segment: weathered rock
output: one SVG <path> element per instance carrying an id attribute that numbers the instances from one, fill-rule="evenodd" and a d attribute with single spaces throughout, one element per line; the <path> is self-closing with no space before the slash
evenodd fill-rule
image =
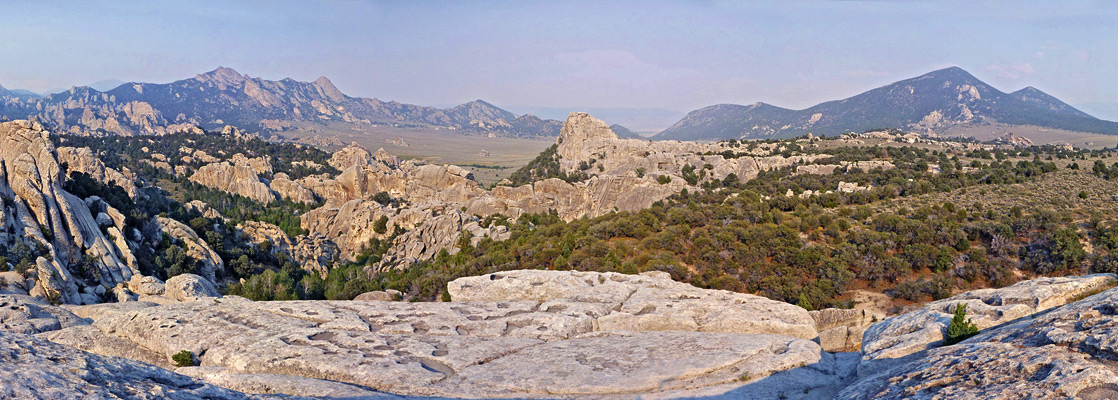
<path id="1" fill-rule="evenodd" d="M 1118 397 L 1118 369 L 1113 363 L 1114 354 L 1118 354 L 1118 317 L 1114 307 L 1118 302 L 1118 290 L 1111 290 L 1055 309 L 1043 314 L 991 329 L 956 345 L 933 349 L 911 361 L 863 378 L 843 390 L 839 398 L 848 399 L 892 398 L 989 399 L 1051 398 L 1110 399 Z M 1012 297 L 1033 304 L 1044 303 L 1053 304 L 1052 299 Z M 1024 285 L 1040 291 L 1045 290 L 1035 285 Z"/>
<path id="2" fill-rule="evenodd" d="M 831 308 L 809 312 L 815 322 L 815 327 L 819 334 L 819 342 L 825 351 L 834 352 L 848 352 L 860 350 L 864 332 L 872 324 L 884 319 L 884 314 L 876 313 L 863 309 L 838 309 Z"/>
<path id="3" fill-rule="evenodd" d="M 602 331 L 662 331 L 671 330 L 736 333 L 769 333 L 786 335 L 813 340 L 817 335 L 811 316 L 802 308 L 762 297 L 725 291 L 705 290 L 683 283 L 672 281 L 664 272 L 637 276 L 611 273 L 564 271 L 520 270 L 473 277 L 456 279 L 448 284 L 448 292 L 454 302 L 491 301 L 537 301 L 547 304 L 553 301 L 601 304 L 614 311 L 598 318 L 598 325 Z"/>
<path id="4" fill-rule="evenodd" d="M 149 276 L 133 275 L 132 279 L 128 283 L 128 288 L 135 293 L 141 295 L 145 295 L 160 296 L 164 294 L 165 290 L 165 284 L 160 280 L 158 278 Z"/>
<path id="5" fill-rule="evenodd" d="M 94 155 L 91 149 L 87 148 L 59 147 L 57 150 L 59 162 L 67 165 L 70 172 L 80 172 L 89 175 L 92 179 L 104 183 L 118 186 L 125 190 L 130 197 L 136 198 L 138 191 L 134 184 L 135 178 L 113 169 L 106 167 L 102 161 Z"/>
<path id="6" fill-rule="evenodd" d="M 197 275 L 191 274 L 181 274 L 168 279 L 165 285 L 164 297 L 180 301 L 187 302 L 199 300 L 206 298 L 221 298 L 220 294 L 211 282 Z"/>
<path id="7" fill-rule="evenodd" d="M 111 287 L 130 278 L 137 271 L 121 260 L 122 249 L 105 235 L 85 202 L 62 189 L 64 178 L 48 134 L 38 123 L 24 121 L 0 122 L 0 197 L 5 199 L 0 205 L 0 244 L 11 247 L 20 242 L 35 248 L 43 248 L 46 252 L 36 260 L 36 267 L 32 273 L 37 283 L 28 293 L 36 296 L 56 298 L 65 303 L 81 303 L 98 299 L 79 292 L 80 287 L 95 286 Z M 86 258 L 93 262 L 86 276 L 76 277 L 71 274 L 70 266 L 82 263 Z"/>
<path id="8" fill-rule="evenodd" d="M 238 373 L 223 367 L 183 367 L 175 369 L 175 372 L 192 377 L 216 386 L 247 393 L 271 394 L 275 393 L 293 395 L 304 394 L 329 399 L 346 399 L 379 400 L 404 399 L 402 397 L 375 391 L 355 385 L 337 382 L 329 380 L 308 378 L 276 374 L 264 374 Z"/>
<path id="9" fill-rule="evenodd" d="M 721 301 L 721 319 L 745 319 L 734 314 L 748 308 L 754 312 L 753 321 L 769 321 L 774 328 L 796 333 L 798 326 L 783 308 L 766 309 L 765 299 L 710 290 L 674 288 L 662 273 L 637 276 L 592 273 L 585 276 L 568 274 L 571 281 L 541 286 L 547 296 L 528 300 L 422 303 L 373 301 L 316 301 L 254 302 L 236 297 L 156 306 L 142 302 L 74 307 L 75 313 L 94 319 L 93 333 L 84 328 L 64 329 L 48 336 L 69 344 L 112 336 L 133 344 L 85 345 L 93 351 L 147 359 L 165 358 L 184 349 L 198 355 L 202 368 L 188 368 L 182 371 L 230 388 L 307 395 L 316 390 L 338 390 L 343 393 L 382 391 L 405 395 L 483 398 L 494 397 L 673 397 L 705 392 L 751 397 L 799 396 L 839 384 L 843 376 L 834 358 L 809 339 L 781 335 L 706 331 L 733 326 L 736 331 L 764 331 L 760 326 L 740 330 L 743 324 L 700 323 L 691 331 L 660 331 L 660 326 L 648 323 L 602 333 L 601 322 L 611 315 L 629 314 L 625 305 L 634 300 L 641 309 L 650 302 L 683 309 L 680 313 L 700 316 L 702 308 L 692 303 Z M 476 287 L 486 282 L 499 286 L 504 279 L 483 278 L 469 287 L 477 293 L 490 293 Z M 813 330 L 811 317 L 801 309 L 797 309 L 804 329 Z M 655 290 L 679 296 L 654 299 Z M 307 382 L 306 387 L 282 382 Z M 595 281 L 600 275 L 609 283 Z M 333 382 L 317 381 L 326 376 Z"/>
<path id="10" fill-rule="evenodd" d="M 240 195 L 264 204 L 274 202 L 276 198 L 266 183 L 261 181 L 252 165 L 242 159 L 240 163 L 232 164 L 228 162 L 213 163 L 200 167 L 189 179 L 196 183 L 230 193 Z"/>
<path id="11" fill-rule="evenodd" d="M 187 255 L 199 261 L 198 273 L 211 282 L 215 282 L 215 272 L 224 270 L 224 262 L 217 253 L 213 250 L 188 226 L 176 220 L 156 215 L 151 222 L 157 230 L 180 242 L 184 245 Z M 158 243 L 158 238 L 153 241 Z"/>
<path id="12" fill-rule="evenodd" d="M 4 331 L 25 334 L 32 334 L 57 330 L 74 326 L 88 325 L 89 321 L 83 319 L 66 310 L 42 302 L 32 297 L 20 295 L 0 295 L 0 331 Z"/>
<path id="13" fill-rule="evenodd" d="M 215 209 L 214 209 L 204 202 L 197 200 L 193 200 L 184 204 L 184 208 L 196 211 L 200 213 L 203 217 L 211 219 L 220 219 L 224 220 L 224 217 Z"/>
<path id="14" fill-rule="evenodd" d="M 859 376 L 865 376 L 879 370 L 920 357 L 922 352 L 941 345 L 957 304 L 967 303 L 967 313 L 980 330 L 1003 324 L 1064 304 L 1073 299 L 1114 286 L 1116 282 L 1113 274 L 1099 274 L 1078 277 L 1041 278 L 1022 282 L 1000 289 L 982 289 L 969 292 L 947 299 L 929 303 L 919 310 L 887 319 L 871 326 L 865 331 L 862 346 L 862 362 L 858 365 Z"/>
<path id="15" fill-rule="evenodd" d="M 267 242 L 272 254 L 282 253 L 299 264 L 301 268 L 318 273 L 321 277 L 325 277 L 330 267 L 338 258 L 339 251 L 336 244 L 320 234 L 302 235 L 292 239 L 279 227 L 269 223 L 253 221 L 245 221 L 237 227 L 247 240 L 259 246 Z"/>
<path id="16" fill-rule="evenodd" d="M 0 331 L 0 392 L 0 397 L 27 399 L 67 399 L 88 398 L 121 399 L 202 399 L 208 400 L 253 398 L 241 393 L 209 385 L 185 376 L 143 363 L 121 358 L 95 355 L 27 335 Z"/>
<path id="17" fill-rule="evenodd" d="M 363 293 L 357 296 L 352 300 L 356 301 L 393 301 L 397 299 L 394 296 L 384 291 L 372 291 L 370 292 Z"/>
<path id="18" fill-rule="evenodd" d="M 234 165 L 247 165 L 251 167 L 256 174 L 261 175 L 271 174 L 274 172 L 268 156 L 250 158 L 241 153 L 237 153 L 232 156 L 230 160 Z M 213 162 L 217 160 L 207 161 L 205 162 Z"/>
<path id="19" fill-rule="evenodd" d="M 269 188 L 281 197 L 289 199 L 296 203 L 304 203 L 311 204 L 316 202 L 315 196 L 313 192 L 297 182 L 290 180 L 287 174 L 283 173 L 277 173 L 269 184 Z"/>

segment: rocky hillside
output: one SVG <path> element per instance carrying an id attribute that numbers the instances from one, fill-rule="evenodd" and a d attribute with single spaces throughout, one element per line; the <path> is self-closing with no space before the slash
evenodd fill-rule
<path id="1" fill-rule="evenodd" d="M 140 240 L 138 236 L 125 226 L 125 216 L 96 198 L 83 199 L 63 189 L 65 175 L 58 162 L 56 151 L 41 124 L 24 121 L 0 123 L 0 249 L 5 269 L 11 264 L 26 282 L 21 285 L 28 294 L 74 304 L 99 303 L 106 291 L 138 274 L 128 242 Z"/>
<path id="2" fill-rule="evenodd" d="M 655 272 L 638 275 L 569 271 L 511 271 L 455 280 L 447 286 L 452 302 L 414 303 L 373 300 L 338 301 L 256 302 L 194 290 L 186 297 L 149 297 L 159 300 L 58 308 L 25 296 L 0 295 L 0 357 L 5 365 L 55 372 L 48 382 L 0 367 L 8 396 L 49 391 L 61 397 L 102 389 L 102 380 L 112 379 L 115 397 L 144 398 L 140 391 L 161 390 L 170 398 L 240 398 L 274 394 L 320 398 L 390 397 L 507 398 L 785 398 L 789 399 L 1012 398 L 1114 398 L 1118 372 L 1110 361 L 1114 303 L 1118 297 L 1113 274 L 1027 281 L 1006 288 L 967 293 L 882 321 L 862 319 L 860 310 L 826 310 L 819 314 L 757 296 L 694 288 Z M 862 343 L 893 343 L 894 349 L 911 349 L 918 341 L 920 353 L 864 368 L 878 351 L 833 352 L 820 326 L 837 325 L 866 332 Z M 945 327 L 941 310 L 968 303 L 981 333 L 953 346 L 942 344 Z M 928 333 L 896 337 L 892 330 Z"/>
<path id="3" fill-rule="evenodd" d="M 689 113 L 686 117 L 654 137 L 660 140 L 706 140 L 752 138 L 788 138 L 810 133 L 830 136 L 853 132 L 890 128 L 925 132 L 944 133 L 955 127 L 996 124 L 1035 126 L 1073 131 L 1109 134 L 1118 134 L 1118 123 L 1096 119 L 1033 87 L 1028 87 L 1013 93 L 999 91 L 958 67 L 951 67 L 885 86 L 845 99 L 822 103 L 803 110 L 790 110 L 762 103 L 746 106 L 727 104 L 711 106 Z"/>
<path id="4" fill-rule="evenodd" d="M 518 116 L 479 100 L 444 109 L 347 96 L 323 76 L 312 82 L 301 82 L 290 79 L 271 81 L 247 76 L 228 68 L 220 68 L 195 77 L 166 84 L 129 83 L 104 92 L 87 87 L 77 87 L 41 98 L 0 91 L 0 115 L 13 119 L 34 118 L 53 131 L 84 135 L 145 135 L 178 132 L 197 126 L 212 130 L 229 124 L 253 132 L 274 132 L 286 130 L 301 122 L 342 122 L 362 125 L 427 126 L 454 129 L 465 133 L 531 137 L 557 135 L 561 122 L 551 120 L 543 120 L 531 115 Z"/>

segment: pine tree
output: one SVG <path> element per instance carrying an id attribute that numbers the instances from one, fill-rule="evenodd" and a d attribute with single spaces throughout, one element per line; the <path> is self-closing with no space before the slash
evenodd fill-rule
<path id="1" fill-rule="evenodd" d="M 971 319 L 967 318 L 966 313 L 967 304 L 963 303 L 957 303 L 952 321 L 948 328 L 945 340 L 945 345 L 952 345 L 960 342 L 972 336 L 976 335 L 979 331 L 976 325 L 972 323 Z"/>

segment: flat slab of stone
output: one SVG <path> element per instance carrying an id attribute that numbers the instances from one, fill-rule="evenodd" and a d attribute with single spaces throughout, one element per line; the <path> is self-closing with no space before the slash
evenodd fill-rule
<path id="1" fill-rule="evenodd" d="M 599 331 L 597 319 L 614 311 L 603 303 L 512 301 L 464 303 L 419 303 L 360 301 L 318 301 L 254 302 L 233 296 L 167 305 L 133 303 L 70 307 L 79 313 L 95 318 L 93 325 L 48 333 L 52 340 L 101 353 L 145 359 L 160 358 L 167 360 L 182 349 L 194 352 L 205 369 L 186 370 L 209 382 L 244 391 L 273 391 L 299 395 L 317 395 L 310 390 L 320 384 L 339 389 L 414 396 L 467 397 L 601 397 L 702 390 L 712 387 L 738 389 L 775 374 L 797 374 L 811 379 L 784 379 L 763 393 L 798 393 L 838 383 L 834 359 L 813 341 L 783 335 L 682 331 Z M 316 380 L 305 386 L 280 384 L 281 375 Z"/>
<path id="2" fill-rule="evenodd" d="M 475 388 L 470 392 L 479 393 L 537 396 L 541 395 L 586 396 L 625 393 L 640 393 L 695 388 L 748 380 L 759 380 L 774 373 L 801 367 L 814 368 L 832 381 L 820 380 L 814 387 L 835 382 L 833 360 L 822 357 L 820 347 L 812 341 L 775 335 L 748 335 L 717 333 L 675 332 L 625 332 L 621 333 L 601 333 L 529 347 L 501 358 L 463 370 L 448 379 L 447 385 Z"/>
<path id="3" fill-rule="evenodd" d="M 818 335 L 813 318 L 803 308 L 758 296 L 718 290 L 701 289 L 685 283 L 673 281 L 667 273 L 654 272 L 637 275 L 611 273 L 569 271 L 520 270 L 456 279 L 448 284 L 448 290 L 454 302 L 499 301 L 525 301 L 602 304 L 612 311 L 597 320 L 602 331 L 692 331 L 755 334 L 778 334 L 814 340 Z"/>
<path id="4" fill-rule="evenodd" d="M 50 305 L 30 296 L 22 295 L 0 295 L 0 331 L 30 334 L 51 331 L 73 326 L 88 325 L 89 321 L 81 318 L 66 310 Z"/>
<path id="5" fill-rule="evenodd" d="M 0 330 L 0 398 L 15 399 L 180 399 L 233 400 L 271 398 L 267 396 L 251 396 L 207 384 L 179 374 L 146 364 L 122 358 L 102 356 L 88 353 L 31 336 Z"/>

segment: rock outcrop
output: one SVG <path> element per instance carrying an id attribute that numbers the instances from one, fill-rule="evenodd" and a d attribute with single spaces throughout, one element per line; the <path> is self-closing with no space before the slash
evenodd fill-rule
<path id="1" fill-rule="evenodd" d="M 214 285 L 209 281 L 197 275 L 191 274 L 181 274 L 168 279 L 165 285 L 164 297 L 179 301 L 188 302 L 208 298 L 220 298 L 221 296 Z"/>
<path id="2" fill-rule="evenodd" d="M 53 331 L 74 326 L 88 325 L 89 321 L 83 319 L 66 310 L 44 303 L 32 297 L 19 295 L 0 295 L 0 331 L 12 332 L 23 334 L 34 334 Z"/>
<path id="3" fill-rule="evenodd" d="M 412 160 L 402 161 L 381 149 L 375 152 L 354 144 L 334 153 L 329 164 L 342 172 L 333 178 L 325 174 L 302 178 L 294 182 L 325 201 L 325 205 L 302 215 L 302 227 L 337 243 L 345 259 L 350 260 L 372 239 L 386 239 L 398 227 L 404 230 L 376 269 L 399 267 L 430 258 L 441 251 L 455 252 L 458 233 L 467 229 L 476 239 L 484 236 L 499 240 L 507 236 L 492 226 L 472 226 L 479 216 L 500 215 L 514 219 L 526 213 L 556 212 L 563 220 L 595 217 L 618 211 L 638 211 L 649 207 L 656 202 L 706 181 L 726 179 L 732 174 L 742 181 L 752 179 L 762 171 L 783 168 L 802 167 L 826 155 L 788 156 L 773 155 L 783 150 L 778 144 L 762 144 L 746 148 L 736 143 L 653 142 L 637 139 L 619 139 L 604 122 L 584 113 L 572 113 L 561 130 L 557 145 L 558 162 L 567 174 L 584 173 L 590 176 L 584 181 L 571 183 L 555 178 L 541 180 L 517 187 L 498 186 L 490 190 L 482 189 L 467 170 L 454 166 L 425 165 Z M 838 167 L 854 165 L 836 164 L 804 169 L 804 173 L 833 173 Z M 298 188 L 284 191 L 289 198 L 308 197 Z M 388 218 L 386 232 L 372 229 L 381 218 Z M 389 203 L 381 194 L 380 204 L 371 199 L 382 191 L 392 199 Z M 287 184 L 278 178 L 272 182 L 275 190 Z M 412 229 L 422 221 L 422 231 Z"/>
<path id="4" fill-rule="evenodd" d="M 237 194 L 261 203 L 270 203 L 276 199 L 269 186 L 258 177 L 256 170 L 246 159 L 242 158 L 233 163 L 226 161 L 204 165 L 197 170 L 189 179 L 199 184 L 233 194 Z"/>
<path id="5" fill-rule="evenodd" d="M 21 243 L 32 248 L 40 249 L 35 268 L 28 274 L 37 281 L 30 294 L 39 297 L 51 297 L 63 302 L 77 304 L 99 302 L 99 297 L 91 291 L 96 287 L 108 288 L 125 281 L 138 272 L 121 259 L 128 247 L 121 242 L 112 240 L 101 231 L 99 223 L 85 201 L 63 190 L 64 177 L 48 134 L 39 124 L 26 121 L 0 122 L 0 237 L 0 243 L 11 248 Z M 111 216 L 101 220 L 112 223 Z"/>
<path id="6" fill-rule="evenodd" d="M 0 383 L 0 398 L 25 399 L 73 399 L 82 398 L 127 399 L 240 400 L 272 398 L 268 396 L 249 395 L 218 387 L 151 365 L 123 358 L 102 356 L 85 352 L 36 337 L 0 330 Z"/>
<path id="7" fill-rule="evenodd" d="M 93 154 L 89 148 L 59 147 L 57 150 L 59 163 L 67 164 L 69 172 L 79 172 L 87 174 L 93 179 L 103 183 L 121 187 L 133 200 L 137 197 L 138 191 L 133 182 L 137 179 L 127 170 L 122 172 L 105 166 L 103 162 Z"/>
<path id="8" fill-rule="evenodd" d="M 198 261 L 198 274 L 211 282 L 215 282 L 215 272 L 224 270 L 224 262 L 217 253 L 213 250 L 188 226 L 174 219 L 157 216 L 152 219 L 151 223 L 161 235 L 165 235 L 182 244 L 188 256 Z M 158 242 L 162 237 L 154 237 L 151 242 Z"/>
<path id="9" fill-rule="evenodd" d="M 866 377 L 844 389 L 838 399 L 913 398 L 968 399 L 1074 398 L 1083 399 L 1118 399 L 1118 368 L 1112 362 L 1118 351 L 1114 338 L 1118 336 L 1118 318 L 1114 307 L 1118 302 L 1118 289 L 1111 289 L 1099 294 L 1030 318 L 1025 318 L 981 333 L 956 345 L 933 349 L 911 361 Z M 1054 296 L 999 296 L 1004 301 L 1022 300 L 1017 305 L 1041 308 L 1078 297 L 1067 292 L 1026 283 L 1017 289 L 1035 292 L 1048 292 Z M 1080 285 L 1089 283 L 1079 279 Z"/>
<path id="10" fill-rule="evenodd" d="M 875 323 L 885 318 L 884 313 L 877 313 L 864 309 L 839 309 L 829 308 L 821 310 L 811 311 L 810 314 L 815 322 L 815 327 L 819 334 L 819 342 L 825 351 L 832 352 L 849 352 L 860 351 L 865 330 Z"/>
<path id="11" fill-rule="evenodd" d="M 813 320 L 806 310 L 796 306 L 758 296 L 724 291 L 706 290 L 671 280 L 667 273 L 655 272 L 637 276 L 612 273 L 565 271 L 520 270 L 454 280 L 448 284 L 448 292 L 453 300 L 468 302 L 534 301 L 543 303 L 576 301 L 582 304 L 593 304 L 610 311 L 597 318 L 598 329 L 605 331 L 685 331 L 780 334 L 813 340 L 818 334 Z"/>
<path id="12" fill-rule="evenodd" d="M 967 312 L 969 317 L 980 330 L 1008 323 L 1069 302 L 1082 296 L 1115 286 L 1115 276 L 1111 274 L 1098 274 L 1078 277 L 1041 278 L 1022 282 L 1000 289 L 980 289 L 924 305 L 921 309 L 890 318 L 871 326 L 865 331 L 862 346 L 862 360 L 858 367 L 860 376 L 865 376 L 893 365 L 901 364 L 920 357 L 927 350 L 941 345 L 957 304 L 967 304 Z"/>
<path id="13" fill-rule="evenodd" d="M 311 204 L 317 202 L 313 192 L 297 182 L 291 180 L 287 174 L 283 173 L 276 173 L 269 184 L 269 188 L 281 197 L 289 199 L 296 203 L 304 203 Z"/>
<path id="14" fill-rule="evenodd" d="M 295 262 L 302 268 L 317 273 L 321 276 L 325 277 L 331 265 L 338 259 L 339 251 L 337 245 L 322 235 L 300 235 L 293 239 L 277 226 L 264 222 L 246 221 L 237 227 L 245 239 L 259 246 L 267 242 L 272 254 L 282 253 Z"/>
<path id="15" fill-rule="evenodd" d="M 185 349 L 197 354 L 201 366 L 183 372 L 226 387 L 309 396 L 314 387 L 283 383 L 326 377 L 355 389 L 406 395 L 480 398 L 499 397 L 671 397 L 718 394 L 751 398 L 802 397 L 805 393 L 830 392 L 844 378 L 835 357 L 822 351 L 812 339 L 815 325 L 806 311 L 790 305 L 750 295 L 700 289 L 673 282 L 660 272 L 641 276 L 604 273 L 515 271 L 454 281 L 455 302 L 423 303 L 372 301 L 316 301 L 254 302 L 233 296 L 160 306 L 141 302 L 73 307 L 74 312 L 95 322 L 48 333 L 51 340 L 105 354 L 159 360 Z M 121 345 L 95 345 L 115 340 Z"/>

